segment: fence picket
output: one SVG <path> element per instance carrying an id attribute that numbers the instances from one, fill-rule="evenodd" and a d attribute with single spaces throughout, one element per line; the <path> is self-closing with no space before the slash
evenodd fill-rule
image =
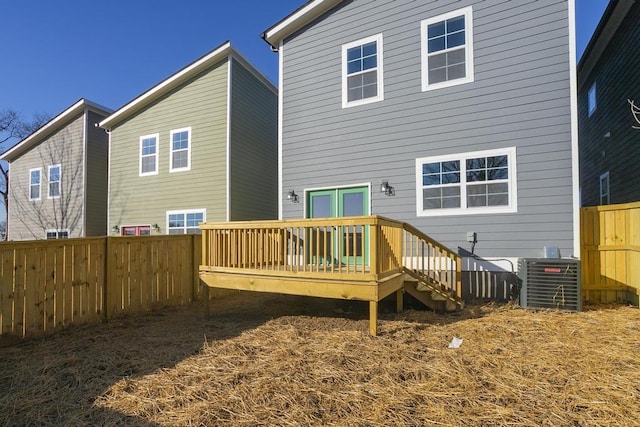
<path id="1" fill-rule="evenodd" d="M 640 202 L 626 204 L 581 208 L 581 232 L 582 284 L 583 294 L 586 300 L 598 302 L 632 302 L 637 299 L 640 294 L 640 284 L 637 265 L 640 258 Z"/>
<path id="2" fill-rule="evenodd" d="M 37 336 L 59 330 L 71 324 L 95 323 L 114 316 L 150 310 L 159 305 L 174 305 L 189 303 L 199 292 L 192 287 L 199 285 L 198 271 L 201 245 L 200 236 L 194 235 L 176 236 L 130 237 L 106 237 L 49 241 L 7 242 L 0 245 L 0 335 L 14 335 L 20 337 Z"/>

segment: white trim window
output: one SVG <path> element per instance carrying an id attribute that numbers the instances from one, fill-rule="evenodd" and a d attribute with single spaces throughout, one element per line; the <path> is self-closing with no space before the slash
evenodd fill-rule
<path id="1" fill-rule="evenodd" d="M 517 212 L 516 153 L 515 147 L 508 148 L 416 159 L 417 203 L 417 216 L 432 216 Z"/>
<path id="2" fill-rule="evenodd" d="M 373 36 L 342 45 L 342 106 L 345 108 L 384 100 L 383 75 L 383 34 Z"/>
<path id="3" fill-rule="evenodd" d="M 474 81 L 473 38 L 473 23 L 472 6 L 421 21 L 421 49 L 422 71 L 422 90 L 425 91 L 442 88 Z"/>
<path id="4" fill-rule="evenodd" d="M 45 232 L 45 236 L 47 240 L 56 239 L 68 239 L 69 237 L 69 229 L 46 229 Z"/>
<path id="5" fill-rule="evenodd" d="M 55 165 L 50 165 L 48 168 L 48 198 L 52 199 L 61 198 L 61 177 L 62 175 L 60 163 Z"/>
<path id="6" fill-rule="evenodd" d="M 182 129 L 170 130 L 170 137 L 171 148 L 170 152 L 170 172 L 187 171 L 191 168 L 191 127 L 187 127 Z"/>
<path id="7" fill-rule="evenodd" d="M 36 201 L 41 199 L 41 188 L 42 172 L 42 168 L 34 168 L 29 170 L 29 201 Z"/>
<path id="8" fill-rule="evenodd" d="M 601 175 L 599 179 L 600 195 L 600 205 L 610 205 L 610 182 L 609 171 Z"/>
<path id="9" fill-rule="evenodd" d="M 151 134 L 151 135 L 140 136 L 140 150 L 139 171 L 139 175 L 142 176 L 153 175 L 158 174 L 159 134 Z"/>
<path id="10" fill-rule="evenodd" d="M 597 107 L 597 92 L 596 83 L 595 80 L 589 89 L 588 94 L 587 100 L 588 98 L 588 116 L 590 117 L 595 111 Z"/>
<path id="11" fill-rule="evenodd" d="M 194 209 L 194 210 L 166 211 L 167 221 L 167 234 L 200 234 L 199 223 L 206 221 L 206 209 Z"/>

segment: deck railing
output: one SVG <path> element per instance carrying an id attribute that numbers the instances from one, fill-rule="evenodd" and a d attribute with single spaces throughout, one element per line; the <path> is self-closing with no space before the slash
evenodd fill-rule
<path id="1" fill-rule="evenodd" d="M 364 216 L 317 219 L 207 223 L 201 224 L 203 238 L 201 271 L 218 272 L 252 272 L 258 274 L 275 274 L 357 280 L 377 280 L 409 269 L 440 289 L 461 295 L 460 256 L 408 224 L 379 216 Z"/>

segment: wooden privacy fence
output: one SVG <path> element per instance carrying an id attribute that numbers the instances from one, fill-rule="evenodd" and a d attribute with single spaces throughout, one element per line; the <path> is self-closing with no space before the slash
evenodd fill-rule
<path id="1" fill-rule="evenodd" d="M 630 302 L 637 303 L 640 292 L 640 202 L 635 203 L 581 208 L 581 238 L 582 278 L 583 295 L 587 301 L 604 302 Z"/>
<path id="2" fill-rule="evenodd" d="M 109 237 L 1 243 L 0 248 L 0 335 L 12 335 L 20 337 L 35 336 L 61 329 L 71 324 L 97 323 L 118 315 L 139 313 L 162 306 L 187 304 L 196 298 L 199 288 L 198 267 L 200 260 L 200 236 L 194 235 L 174 236 Z"/>

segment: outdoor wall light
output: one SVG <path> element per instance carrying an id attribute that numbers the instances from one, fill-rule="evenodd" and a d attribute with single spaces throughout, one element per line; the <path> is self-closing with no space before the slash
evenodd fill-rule
<path id="1" fill-rule="evenodd" d="M 160 226 L 156 223 L 152 225 L 152 227 L 156 232 L 160 232 Z"/>
<path id="2" fill-rule="evenodd" d="M 395 191 L 394 187 L 389 185 L 388 181 L 383 180 L 381 183 L 380 188 L 380 192 L 386 193 L 384 194 L 388 196 L 393 196 L 395 195 Z"/>
<path id="3" fill-rule="evenodd" d="M 120 230 L 118 225 L 114 225 L 112 228 L 112 232 L 117 233 L 119 233 Z"/>
<path id="4" fill-rule="evenodd" d="M 292 190 L 288 192 L 287 198 L 293 203 L 298 203 L 299 199 L 297 194 Z"/>

